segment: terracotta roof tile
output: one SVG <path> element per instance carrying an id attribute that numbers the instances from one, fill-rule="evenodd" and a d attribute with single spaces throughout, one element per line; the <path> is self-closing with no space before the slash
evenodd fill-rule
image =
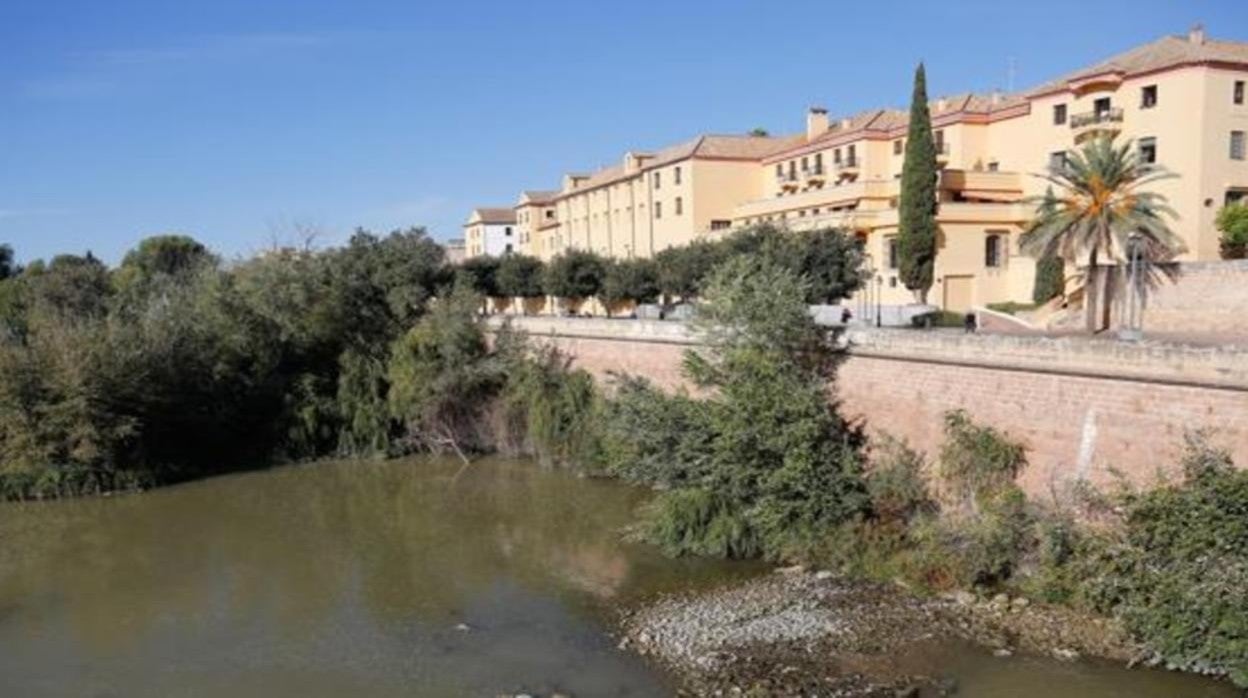
<path id="1" fill-rule="evenodd" d="M 1187 37 L 1167 36 L 1152 42 L 1128 50 L 1088 67 L 1074 71 L 1030 90 L 1027 95 L 1042 94 L 1056 90 L 1064 89 L 1069 82 L 1085 77 L 1116 71 L 1129 75 L 1163 69 L 1191 63 L 1214 62 L 1248 63 L 1248 43 L 1208 39 L 1202 42 L 1192 42 Z"/>
<path id="2" fill-rule="evenodd" d="M 470 220 L 477 216 L 480 222 L 490 224 L 510 224 L 515 223 L 515 212 L 512 208 L 498 207 L 479 207 L 472 210 L 469 219 Z"/>

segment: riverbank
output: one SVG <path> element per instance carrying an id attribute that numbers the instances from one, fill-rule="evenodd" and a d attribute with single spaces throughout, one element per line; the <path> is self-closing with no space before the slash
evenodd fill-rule
<path id="1" fill-rule="evenodd" d="M 952 646 L 969 644 L 1002 659 L 1020 653 L 1068 661 L 1095 657 L 1128 665 L 1142 653 L 1114 621 L 1001 596 L 981 600 L 968 593 L 939 598 L 918 597 L 894 586 L 848 579 L 828 573 L 787 567 L 764 577 L 707 593 L 669 596 L 621 613 L 622 647 L 661 664 L 679 678 L 683 692 L 692 695 L 829 695 L 861 698 L 954 695 L 958 682 L 938 658 Z"/>

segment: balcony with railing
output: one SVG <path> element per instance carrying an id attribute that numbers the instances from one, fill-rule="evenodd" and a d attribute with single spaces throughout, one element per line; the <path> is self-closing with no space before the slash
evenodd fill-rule
<path id="1" fill-rule="evenodd" d="M 1070 125 L 1076 141 L 1092 135 L 1107 134 L 1117 134 L 1121 129 L 1124 116 L 1123 108 L 1109 108 L 1079 114 L 1075 114 L 1070 117 Z"/>
<path id="2" fill-rule="evenodd" d="M 797 173 L 785 170 L 776 173 L 776 184 L 779 189 L 783 191 L 796 191 L 800 186 L 800 184 Z"/>
<path id="3" fill-rule="evenodd" d="M 859 159 L 855 156 L 848 156 L 833 163 L 833 168 L 838 179 L 852 178 L 857 177 L 860 171 L 860 164 Z"/>
<path id="4" fill-rule="evenodd" d="M 809 184 L 817 184 L 826 181 L 826 172 L 821 164 L 817 164 L 812 167 L 807 168 L 803 170 L 803 179 Z"/>

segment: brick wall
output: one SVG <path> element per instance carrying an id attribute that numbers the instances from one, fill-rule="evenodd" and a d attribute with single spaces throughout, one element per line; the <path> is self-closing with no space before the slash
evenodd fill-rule
<path id="1" fill-rule="evenodd" d="M 1152 292 L 1147 302 L 1147 309 L 1143 317 L 1146 330 L 1173 332 L 1203 333 L 1233 337 L 1248 337 L 1248 260 L 1187 263 L 1178 265 L 1178 274 L 1174 281 L 1164 283 Z"/>
<path id="2" fill-rule="evenodd" d="M 846 415 L 861 419 L 869 432 L 896 434 L 934 457 L 942 440 L 942 415 L 949 409 L 964 408 L 978 421 L 1001 428 L 1027 445 L 1030 464 L 1020 482 L 1031 495 L 1043 495 L 1065 480 L 1081 476 L 1101 485 L 1112 481 L 1117 470 L 1137 482 L 1146 482 L 1176 462 L 1186 429 L 1215 428 L 1217 441 L 1231 448 L 1238 464 L 1248 467 L 1248 349 L 1196 347 L 1150 343 L 1138 345 L 1070 338 L 968 336 L 953 332 L 875 331 L 856 331 L 849 335 L 850 356 L 839 372 L 835 389 Z M 680 385 L 679 357 L 693 342 L 681 324 L 640 321 L 532 318 L 516 322 L 537 339 L 553 342 L 575 357 L 577 364 L 602 377 L 611 371 L 641 374 L 668 388 Z"/>

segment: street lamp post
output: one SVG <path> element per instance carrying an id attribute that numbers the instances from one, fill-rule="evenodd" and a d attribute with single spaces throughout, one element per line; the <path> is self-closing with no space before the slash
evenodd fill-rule
<path id="1" fill-rule="evenodd" d="M 883 279 L 881 274 L 875 277 L 876 285 L 876 306 L 875 313 L 876 327 L 878 328 L 882 327 L 882 319 L 881 315 L 882 309 L 882 303 L 881 299 Z"/>
<path id="2" fill-rule="evenodd" d="M 1127 253 L 1128 257 L 1127 272 L 1128 292 L 1125 323 L 1119 330 L 1118 336 L 1121 340 L 1130 341 L 1138 341 L 1142 339 L 1142 299 L 1141 288 L 1142 282 L 1141 275 L 1143 263 L 1142 256 L 1143 238 L 1138 232 L 1132 232 L 1127 239 Z"/>

